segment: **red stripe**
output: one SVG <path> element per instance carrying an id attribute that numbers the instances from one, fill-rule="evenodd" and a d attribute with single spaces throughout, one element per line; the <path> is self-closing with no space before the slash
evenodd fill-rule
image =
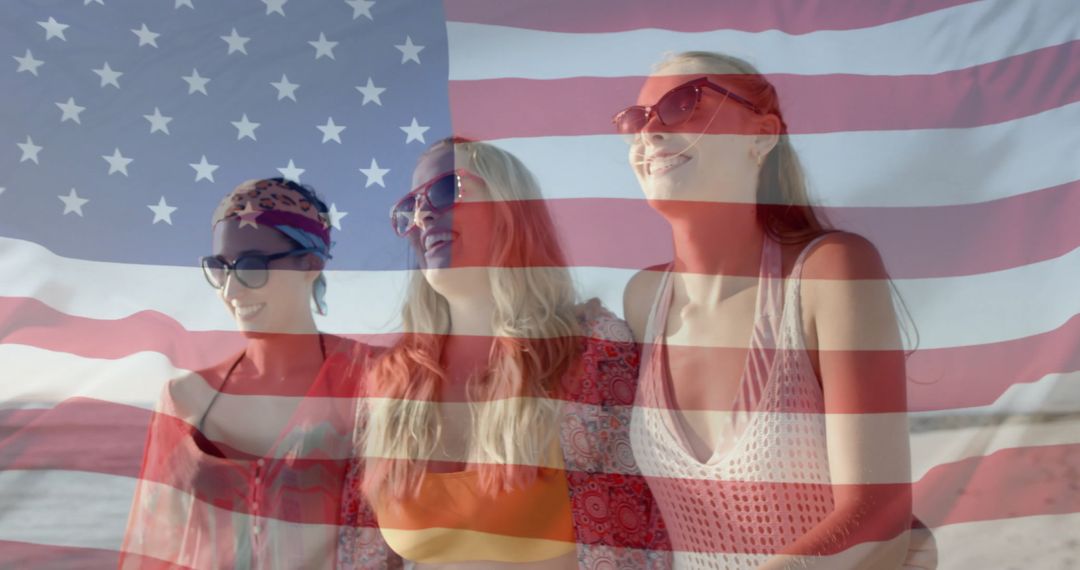
<path id="1" fill-rule="evenodd" d="M 988 455 L 936 466 L 915 486 L 915 510 L 922 521 L 930 528 L 952 524 L 1039 515 L 1063 514 L 1080 512 L 1080 485 L 1076 476 L 1080 469 L 1080 444 L 1037 446 L 1005 449 Z"/>
<path id="2" fill-rule="evenodd" d="M 1056 258 L 1080 247 L 1080 180 L 1023 193 L 979 203 L 913 207 L 860 207 L 842 206 L 814 207 L 812 212 L 836 226 L 863 235 L 878 249 L 892 279 L 951 277 L 996 272 Z M 562 198 L 534 201 L 514 201 L 514 215 L 537 219 L 550 215 L 568 266 L 642 269 L 669 262 L 673 255 L 670 225 L 658 211 L 671 218 L 736 219 L 755 216 L 757 210 L 789 211 L 787 206 L 758 204 L 667 200 L 651 204 L 642 198 Z M 472 245 L 497 241 L 496 228 L 476 222 L 491 219 L 506 203 L 492 202 L 468 202 L 455 206 L 450 228 Z M 196 345 L 189 346 L 185 362 L 216 363 L 242 346 L 240 338 L 224 338 L 218 332 L 201 333 Z M 487 245 L 459 248 L 455 243 L 451 259 L 454 267 L 494 266 Z M 0 332 L 50 326 L 48 321 L 20 321 L 0 307 Z M 147 311 L 143 318 L 145 326 L 179 334 L 178 323 Z M 526 259 L 523 254 L 502 266 L 551 265 L 550 259 Z M 113 339 L 87 337 L 86 344 L 100 346 L 99 354 L 107 355 Z M 142 331 L 116 331 L 139 343 Z M 631 196 L 642 195 L 636 186 L 622 192 Z M 853 274 L 849 278 L 876 278 L 874 274 Z M 756 277 L 756 265 L 741 274 Z M 587 193 L 589 181 L 582 181 L 581 193 Z M 812 278 L 837 278 L 829 275 L 806 275 Z M 709 272 L 690 267 L 689 272 Z"/>
<path id="3" fill-rule="evenodd" d="M 965 128 L 995 124 L 1053 109 L 1080 100 L 1080 41 L 1074 41 L 980 65 L 936 74 L 889 76 L 839 74 L 817 75 L 767 74 L 779 94 L 789 133 L 802 134 L 854 131 Z M 478 140 L 530 137 L 614 134 L 611 117 L 620 110 L 635 103 L 645 77 L 578 77 L 544 80 L 506 78 L 451 81 L 449 91 L 454 133 Z"/>
<path id="4" fill-rule="evenodd" d="M 0 411 L 0 470 L 38 469 L 45 470 L 76 470 L 137 478 L 143 455 L 147 429 L 153 412 L 126 405 L 85 398 L 70 398 L 49 409 L 14 410 Z"/>
<path id="5" fill-rule="evenodd" d="M 1059 257 L 1080 247 L 1080 224 L 1074 223 L 1080 216 L 1080 180 L 989 202 L 949 206 L 919 207 L 816 207 L 814 212 L 838 226 L 863 235 L 878 248 L 892 279 L 903 279 L 971 275 L 1009 269 Z M 582 198 L 549 200 L 545 203 L 559 232 L 570 266 L 640 269 L 669 262 L 673 256 L 670 225 L 643 199 Z M 771 206 L 714 202 L 688 202 L 664 201 L 662 206 L 671 216 L 679 217 L 682 209 L 699 219 L 710 215 L 719 220 L 754 216 L 755 209 Z M 455 259 L 455 266 L 480 265 L 479 260 Z M 875 278 L 869 274 L 849 276 L 853 278 Z M 812 278 L 836 278 L 825 275 L 806 275 Z"/>
<path id="6" fill-rule="evenodd" d="M 917 349 L 907 360 L 908 411 L 946 410 L 991 405 L 1012 385 L 1035 382 L 1049 374 L 1067 373 L 1080 370 L 1080 315 L 1075 315 L 1058 328 L 1040 334 L 999 342 L 967 346 Z M 197 346 L 210 335 L 233 342 L 240 342 L 239 333 L 226 332 L 204 333 L 189 333 L 178 327 L 160 327 L 162 316 L 142 313 L 120 320 L 96 320 L 64 315 L 33 299 L 0 298 L 0 322 L 11 322 L 2 317 L 13 315 L 20 317 L 13 322 L 49 322 L 49 327 L 14 327 L 0 339 L 0 343 L 20 344 L 92 358 L 118 358 L 147 350 L 159 351 L 180 368 L 197 369 L 189 364 L 215 365 L 207 355 L 198 355 Z M 308 395 L 308 387 L 289 384 L 281 388 L 230 389 L 230 393 L 288 395 Z M 899 411 L 896 402 L 887 402 L 884 409 Z M 110 339 L 106 342 L 98 342 L 93 339 Z M 866 412 L 864 408 L 850 412 Z"/>
<path id="7" fill-rule="evenodd" d="M 881 25 L 967 3 L 972 0 L 931 0 L 919 2 L 897 2 L 890 0 L 845 0 L 841 1 L 765 0 L 754 2 L 717 2 L 709 0 L 682 0 L 660 4 L 639 0 L 595 0 L 588 2 L 557 0 L 502 2 L 498 0 L 444 0 L 446 18 L 450 21 L 505 26 L 547 31 L 577 33 L 601 33 L 653 28 L 684 32 L 697 32 L 727 29 L 754 32 L 774 29 L 793 34 L 801 34 L 821 30 L 845 30 Z"/>

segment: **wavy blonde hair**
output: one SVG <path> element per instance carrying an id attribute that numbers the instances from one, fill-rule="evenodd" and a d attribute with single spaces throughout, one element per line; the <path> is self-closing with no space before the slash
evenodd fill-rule
<path id="1" fill-rule="evenodd" d="M 493 203 L 492 235 L 506 237 L 492 242 L 489 277 L 495 306 L 491 324 L 494 337 L 487 369 L 468 380 L 472 424 L 468 460 L 479 473 L 481 484 L 490 494 L 530 482 L 550 452 L 558 426 L 558 400 L 553 398 L 560 380 L 578 360 L 578 324 L 574 313 L 575 293 L 549 212 L 545 207 L 535 178 L 516 157 L 490 144 L 448 138 L 433 145 L 424 156 L 439 152 L 455 152 L 457 164 L 482 178 Z M 367 420 L 359 444 L 367 462 L 362 490 L 370 497 L 401 497 L 417 491 L 442 434 L 438 403 L 445 374 L 438 362 L 450 323 L 448 302 L 432 288 L 420 271 L 414 271 L 401 317 L 407 334 L 370 368 L 367 378 L 370 395 Z"/>

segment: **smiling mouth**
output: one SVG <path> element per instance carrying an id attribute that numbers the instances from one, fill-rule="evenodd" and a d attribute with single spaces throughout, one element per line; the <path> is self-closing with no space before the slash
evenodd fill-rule
<path id="1" fill-rule="evenodd" d="M 234 315 L 242 320 L 249 320 L 259 313 L 265 307 L 265 303 L 261 303 L 256 305 L 236 306 L 233 309 Z"/>
<path id="2" fill-rule="evenodd" d="M 645 173 L 649 176 L 656 176 L 664 174 L 675 169 L 691 160 L 688 156 L 680 154 L 671 156 L 655 157 L 647 160 L 645 166 Z"/>

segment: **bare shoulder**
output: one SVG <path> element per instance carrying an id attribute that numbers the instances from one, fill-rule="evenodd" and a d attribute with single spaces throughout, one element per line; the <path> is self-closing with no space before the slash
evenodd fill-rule
<path id="1" fill-rule="evenodd" d="M 811 347 L 831 350 L 840 347 L 845 348 L 876 349 L 896 347 L 897 343 L 896 315 L 892 301 L 890 280 L 879 251 L 869 240 L 856 234 L 841 232 L 834 232 L 819 240 L 806 253 L 800 281 L 804 332 Z"/>
<path id="2" fill-rule="evenodd" d="M 643 337 L 649 313 L 654 301 L 664 273 L 667 269 L 667 265 L 655 265 L 642 270 L 635 274 L 629 281 L 624 292 L 623 301 L 624 316 L 632 331 L 635 339 L 640 341 Z"/>
<path id="3" fill-rule="evenodd" d="M 187 420 L 200 415 L 209 404 L 223 379 L 238 357 L 232 357 L 216 365 L 196 371 L 191 371 L 170 380 L 165 384 L 158 405 L 159 411 Z"/>
<path id="4" fill-rule="evenodd" d="M 837 231 L 827 234 L 816 242 L 806 253 L 801 277 L 812 280 L 888 279 L 880 253 L 876 247 L 866 238 L 854 233 Z"/>

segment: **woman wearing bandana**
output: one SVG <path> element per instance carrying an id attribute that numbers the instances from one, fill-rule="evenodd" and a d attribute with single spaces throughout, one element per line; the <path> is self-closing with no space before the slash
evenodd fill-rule
<path id="1" fill-rule="evenodd" d="M 121 555 L 121 568 L 193 567 L 198 568 L 320 568 L 333 566 L 343 477 L 352 446 L 355 395 L 350 371 L 367 359 L 365 346 L 317 332 L 312 309 L 325 314 L 325 280 L 321 272 L 330 255 L 331 240 L 326 206 L 309 188 L 279 178 L 245 182 L 223 199 L 212 218 L 213 254 L 202 259 L 202 268 L 244 337 L 245 349 L 215 366 L 167 383 L 154 414 Z"/>

